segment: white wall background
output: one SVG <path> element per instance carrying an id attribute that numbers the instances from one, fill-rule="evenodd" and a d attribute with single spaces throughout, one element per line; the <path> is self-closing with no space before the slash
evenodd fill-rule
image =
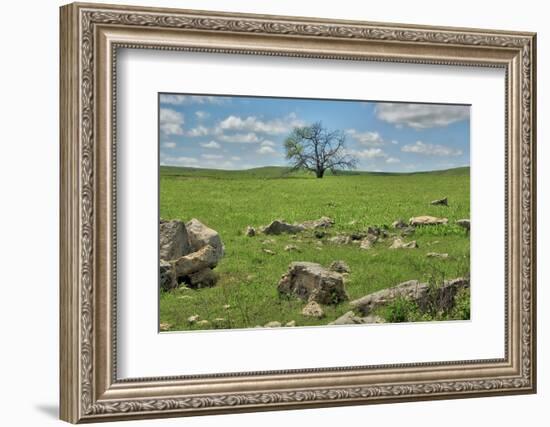
<path id="1" fill-rule="evenodd" d="M 56 0 L 8 2 L 2 5 L 0 88 L 0 336 L 0 403 L 2 425 L 45 426 L 62 424 L 57 419 L 58 385 L 58 76 L 58 8 L 62 3 Z M 550 322 L 550 293 L 546 287 L 550 273 L 550 267 L 544 262 L 550 252 L 549 223 L 543 219 L 550 214 L 550 197 L 544 193 L 550 174 L 544 166 L 550 159 L 550 151 L 545 143 L 549 136 L 550 126 L 539 118 L 538 230 L 539 250 L 538 291 L 539 310 L 538 333 L 539 369 L 539 394 L 533 395 L 291 411 L 129 422 L 124 425 L 247 426 L 311 425 L 324 426 L 347 424 L 429 426 L 519 425 L 546 426 L 550 401 L 550 377 L 548 373 L 550 342 L 546 327 Z M 538 32 L 538 118 L 550 116 L 550 103 L 546 76 L 550 75 L 550 34 L 544 2 L 534 0 L 485 2 L 466 0 L 455 2 L 397 0 L 384 2 L 280 0 L 265 2 L 241 0 L 177 0 L 148 1 L 132 0 L 133 4 L 188 8 L 380 21 L 534 31 Z"/>

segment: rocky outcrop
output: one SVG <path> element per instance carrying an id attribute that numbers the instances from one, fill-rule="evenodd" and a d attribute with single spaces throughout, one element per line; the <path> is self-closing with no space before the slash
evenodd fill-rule
<path id="1" fill-rule="evenodd" d="M 454 306 L 454 298 L 458 291 L 462 289 L 469 288 L 470 282 L 468 278 L 457 278 L 457 279 L 446 281 L 442 284 L 438 286 L 431 286 L 427 283 L 421 283 L 416 280 L 411 280 L 400 284 L 394 287 L 379 291 L 350 302 L 350 305 L 364 315 L 369 315 L 373 310 L 386 305 L 399 298 L 404 298 L 416 303 L 421 311 L 425 311 L 430 307 L 434 306 L 439 310 L 447 311 Z"/>
<path id="2" fill-rule="evenodd" d="M 305 301 L 314 301 L 320 304 L 337 304 L 348 299 L 342 274 L 327 269 L 319 264 L 308 262 L 292 262 L 287 272 L 282 277 L 277 287 L 278 293 L 282 296 L 295 296 Z"/>
<path id="3" fill-rule="evenodd" d="M 206 226 L 196 219 L 192 219 L 186 224 L 178 220 L 166 221 L 161 220 L 159 246 L 160 259 L 159 264 L 160 287 L 165 290 L 172 289 L 183 283 L 192 288 L 201 288 L 215 285 L 217 277 L 212 270 L 222 258 L 224 251 L 223 243 L 218 233 Z"/>
<path id="4" fill-rule="evenodd" d="M 419 216 L 410 218 L 409 223 L 411 226 L 434 225 L 447 224 L 449 219 L 445 218 L 441 218 L 430 216 L 425 215 L 423 216 Z"/>
<path id="5" fill-rule="evenodd" d="M 178 258 L 181 256 L 189 254 L 192 250 L 189 241 L 187 231 L 185 225 L 182 221 L 177 220 L 165 221 L 160 219 L 159 232 L 159 257 L 163 260 L 173 260 Z"/>
<path id="6" fill-rule="evenodd" d="M 245 235 L 248 237 L 252 237 L 256 235 L 256 231 L 254 227 L 248 225 L 245 231 Z"/>

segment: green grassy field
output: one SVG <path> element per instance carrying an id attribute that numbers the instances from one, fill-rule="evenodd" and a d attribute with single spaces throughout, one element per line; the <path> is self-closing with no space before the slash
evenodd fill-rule
<path id="1" fill-rule="evenodd" d="M 166 324 L 169 330 L 194 330 L 202 327 L 186 322 L 189 316 L 197 314 L 203 319 L 225 318 L 227 322 L 219 326 L 227 328 L 248 328 L 274 321 L 284 323 L 294 320 L 298 326 L 326 324 L 350 309 L 349 303 L 323 307 L 327 316 L 320 320 L 304 317 L 300 312 L 305 303 L 297 299 L 279 298 L 276 287 L 291 261 L 311 261 L 327 266 L 334 260 L 343 260 L 352 268 L 346 286 L 351 300 L 407 280 L 437 281 L 468 275 L 470 267 L 470 240 L 468 234 L 453 221 L 470 216 L 470 189 L 469 168 L 410 174 L 350 173 L 318 179 L 304 173 L 291 173 L 286 168 L 271 167 L 240 171 L 229 171 L 168 167 L 161 167 L 160 186 L 160 216 L 165 219 L 179 219 L 183 221 L 196 218 L 220 233 L 225 246 L 225 255 L 215 270 L 220 278 L 214 288 L 192 290 L 184 287 L 168 292 L 162 292 L 160 298 L 160 322 Z M 292 235 L 246 237 L 243 233 L 247 225 L 258 227 L 280 218 L 292 223 L 328 216 L 335 220 L 335 225 L 328 230 L 329 236 L 363 230 L 370 226 L 391 226 L 392 222 L 400 218 L 406 220 L 417 215 L 431 215 L 449 218 L 449 225 L 421 227 L 407 241 L 415 239 L 419 249 L 388 250 L 391 240 L 377 243 L 372 249 L 365 251 L 354 245 L 337 245 L 315 238 L 311 232 Z M 445 196 L 449 197 L 449 206 L 431 206 L 430 201 Z M 427 258 L 427 252 L 441 252 L 450 254 L 448 259 Z M 300 251 L 286 252 L 283 248 L 289 244 L 296 245 Z M 265 253 L 263 248 L 272 250 L 276 255 Z M 272 243 L 264 244 L 266 239 L 273 239 Z"/>

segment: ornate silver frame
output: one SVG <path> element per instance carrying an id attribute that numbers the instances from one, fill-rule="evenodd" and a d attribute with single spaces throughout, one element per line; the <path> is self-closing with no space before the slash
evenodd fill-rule
<path id="1" fill-rule="evenodd" d="M 536 389 L 535 293 L 536 289 L 535 81 L 536 34 L 526 33 L 302 18 L 89 4 L 73 4 L 61 7 L 61 32 L 60 133 L 61 137 L 60 342 L 61 418 L 71 423 L 206 414 L 482 396 L 500 394 L 534 393 Z M 504 359 L 433 363 L 282 371 L 167 378 L 116 379 L 116 263 L 115 154 L 116 50 L 121 47 L 306 57 L 314 58 L 501 67 L 506 71 L 506 188 L 506 338 Z"/>

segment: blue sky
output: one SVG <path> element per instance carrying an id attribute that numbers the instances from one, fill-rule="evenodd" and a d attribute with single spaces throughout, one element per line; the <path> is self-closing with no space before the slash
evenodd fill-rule
<path id="1" fill-rule="evenodd" d="M 264 166 L 282 166 L 287 165 L 284 155 L 284 140 L 295 126 L 304 126 L 320 120 L 327 129 L 344 131 L 346 135 L 346 150 L 358 159 L 358 170 L 393 172 L 406 172 L 444 169 L 470 165 L 470 107 L 457 105 L 400 103 L 359 101 L 322 100 L 279 98 L 160 94 L 159 118 L 160 154 L 160 165 L 166 165 L 226 169 L 246 169 Z"/>

